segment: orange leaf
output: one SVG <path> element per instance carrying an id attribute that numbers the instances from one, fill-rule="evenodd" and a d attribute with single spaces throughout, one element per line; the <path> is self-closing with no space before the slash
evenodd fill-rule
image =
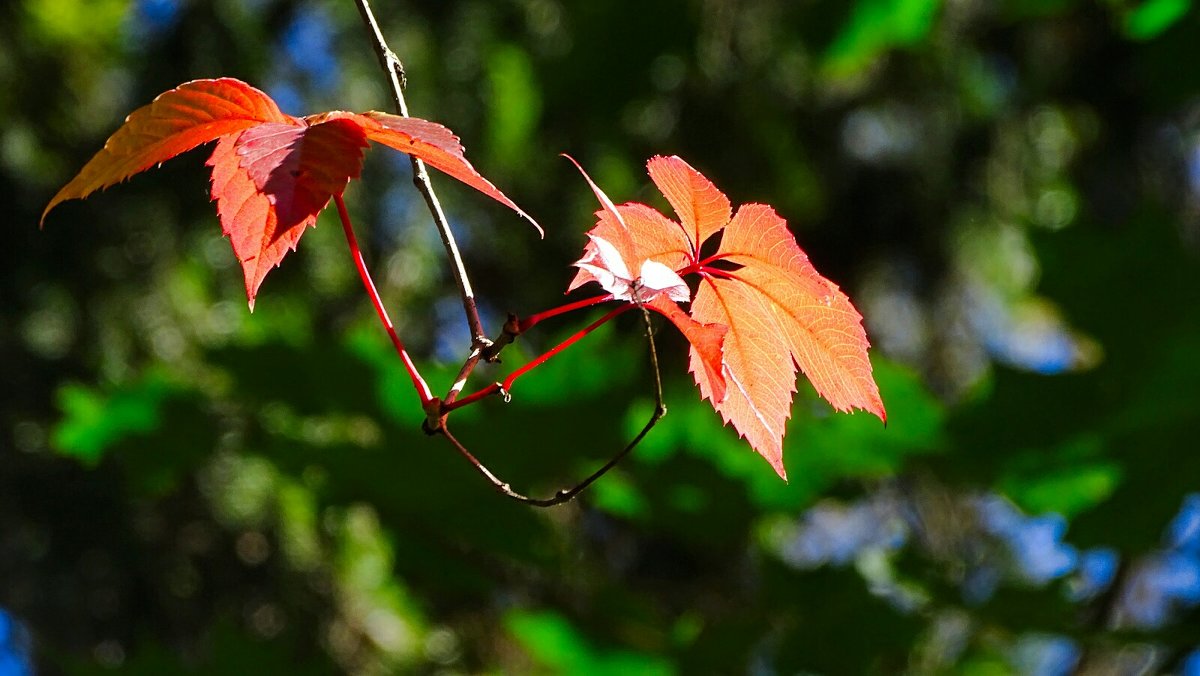
<path id="1" fill-rule="evenodd" d="M 692 299 L 690 322 L 680 320 L 684 313 L 665 296 L 655 296 L 645 304 L 668 317 L 687 336 L 691 346 L 690 369 L 704 399 L 786 479 L 781 447 L 794 396 L 797 368 L 802 369 L 818 393 L 839 410 L 865 409 L 886 421 L 886 413 L 877 388 L 867 354 L 869 344 L 858 312 L 838 287 L 815 270 L 782 219 L 770 207 L 754 204 L 742 206 L 730 220 L 730 201 L 708 179 L 678 157 L 653 157 L 648 164 L 648 173 L 681 218 L 674 222 L 647 206 L 633 203 L 613 208 L 598 187 L 592 186 L 606 208 L 600 211 L 571 289 L 591 281 L 601 282 L 616 297 L 633 301 L 632 294 L 617 294 L 619 282 L 648 261 L 660 263 L 680 274 L 699 273 L 701 285 Z M 701 261 L 699 252 L 706 239 L 722 232 L 717 253 Z"/>
<path id="2" fill-rule="evenodd" d="M 108 187 L 200 145 L 265 122 L 294 123 L 294 119 L 283 113 L 267 95 L 252 86 L 232 78 L 191 81 L 160 95 L 151 103 L 131 113 L 122 127 L 107 140 L 103 149 L 88 162 L 76 177 L 60 190 L 49 203 L 42 214 L 42 223 L 50 210 L 65 200 L 83 198 L 97 190 Z"/>
<path id="3" fill-rule="evenodd" d="M 207 164 L 212 168 L 212 191 L 224 233 L 229 236 L 243 271 L 251 310 L 263 278 L 298 242 L 301 235 L 333 197 L 342 193 L 348 181 L 360 175 L 367 140 L 373 140 L 418 158 L 513 209 L 528 220 L 534 221 L 469 164 L 457 137 L 448 129 L 433 122 L 372 112 L 363 114 L 334 111 L 300 119 L 284 114 L 266 94 L 234 78 L 188 82 L 155 98 L 154 102 L 132 113 L 87 165 L 48 204 L 41 219 L 62 200 L 85 197 L 210 140 L 219 142 Z"/>
<path id="4" fill-rule="evenodd" d="M 728 326 L 723 348 L 723 373 L 726 385 L 724 399 L 703 365 L 703 356 L 692 350 L 690 369 L 703 397 L 709 400 L 727 424 L 732 423 L 742 437 L 767 460 L 781 477 L 786 479 L 782 457 L 782 442 L 795 388 L 796 368 L 790 356 L 784 332 L 772 316 L 769 305 L 753 288 L 732 280 L 707 278 L 703 280 L 692 304 L 692 319 L 701 322 Z"/>
<path id="5" fill-rule="evenodd" d="M 647 162 L 648 173 L 655 184 L 667 199 L 680 219 L 682 225 L 692 243 L 694 257 L 706 240 L 723 228 L 730 218 L 731 206 L 728 198 L 705 177 L 677 156 L 668 157 L 655 156 Z"/>
<path id="6" fill-rule="evenodd" d="M 726 395 L 726 383 L 723 373 L 723 346 L 728 330 L 727 326 L 719 324 L 707 324 L 696 321 L 665 296 L 659 295 L 646 304 L 647 307 L 662 314 L 676 326 L 689 342 L 692 356 L 691 370 L 696 373 L 697 380 L 703 378 L 711 399 L 722 402 Z"/>
<path id="7" fill-rule="evenodd" d="M 725 229 L 717 255 L 743 267 L 732 273 L 732 279 L 754 289 L 763 300 L 787 341 L 790 354 L 812 383 L 817 392 L 841 412 L 861 408 L 886 421 L 886 415 L 867 355 L 868 342 L 861 316 L 838 286 L 819 274 L 796 243 L 785 222 L 769 206 L 750 204 L 741 207 Z"/>
<path id="8" fill-rule="evenodd" d="M 457 136 L 444 126 L 418 118 L 407 118 L 375 111 L 355 116 L 369 139 L 421 159 L 430 166 L 451 176 L 485 194 L 515 211 L 531 223 L 544 237 L 544 232 L 539 224 L 473 168 L 464 155 L 464 150 Z"/>
<path id="9" fill-rule="evenodd" d="M 242 265 L 251 311 L 259 287 L 268 272 L 279 264 L 287 253 L 295 249 L 305 228 L 315 225 L 317 217 L 335 194 L 341 194 L 349 180 L 359 176 L 367 140 L 360 127 L 352 120 L 333 119 L 310 126 L 271 123 L 259 125 L 236 136 L 223 136 L 208 163 L 213 169 L 212 189 L 223 231 L 230 239 L 236 256 Z"/>

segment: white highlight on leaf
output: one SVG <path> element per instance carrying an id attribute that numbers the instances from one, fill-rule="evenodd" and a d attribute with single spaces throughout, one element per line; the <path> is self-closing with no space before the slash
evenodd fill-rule
<path id="1" fill-rule="evenodd" d="M 665 265 L 654 260 L 646 260 L 641 263 L 638 276 L 634 277 L 616 247 L 602 237 L 588 235 L 594 246 L 586 257 L 574 265 L 591 273 L 599 284 L 617 300 L 625 300 L 633 302 L 636 294 L 637 302 L 646 303 L 665 293 L 668 298 L 676 302 L 689 302 L 690 290 L 684 280 L 675 272 Z"/>

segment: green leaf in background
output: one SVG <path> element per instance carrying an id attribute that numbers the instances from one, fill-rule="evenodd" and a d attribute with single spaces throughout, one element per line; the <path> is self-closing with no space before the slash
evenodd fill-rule
<path id="1" fill-rule="evenodd" d="M 53 189 L 137 106 L 170 84 L 205 75 L 234 74 L 286 96 L 296 110 L 388 107 L 387 85 L 353 3 L 22 0 L 0 8 L 0 174 L 12 226 L 0 262 L 0 613 L 24 626 L 43 672 L 77 674 L 559 673 L 998 674 L 1115 669 L 1153 651 L 1155 673 L 1187 673 L 1200 619 L 1195 606 L 1153 604 L 1179 576 L 1144 564 L 1194 518 L 1200 422 L 1200 191 L 1195 182 L 1200 26 L 1194 0 L 889 0 L 717 2 L 681 11 L 680 3 L 479 2 L 372 3 L 384 33 L 407 69 L 413 111 L 458 129 L 474 163 L 553 228 L 543 242 L 519 236 L 473 199 L 444 194 L 490 336 L 507 310 L 524 315 L 558 304 L 596 203 L 558 151 L 577 155 L 618 201 L 658 199 L 641 166 L 647 156 L 678 154 L 721 181 L 737 201 L 775 204 L 818 265 L 863 304 L 889 423 L 833 412 L 802 385 L 789 423 L 786 484 L 701 400 L 687 371 L 687 343 L 656 318 L 668 415 L 628 458 L 571 504 L 543 511 L 502 499 L 443 439 L 423 435 L 417 394 L 361 291 L 332 212 L 270 284 L 271 302 L 248 314 L 228 242 L 217 233 L 200 154 L 62 212 L 60 224 L 40 232 L 33 224 Z M 518 381 L 510 404 L 497 396 L 454 414 L 455 434 L 513 489 L 544 497 L 589 475 L 641 429 L 651 409 L 652 382 L 641 318 L 628 313 Z M 443 339 L 467 344 L 438 239 L 406 165 L 378 158 L 348 196 L 378 288 L 435 395 L 456 379 L 458 359 L 438 364 Z M 1064 534 L 1022 517 L 1037 538 L 1022 543 L 1042 564 L 1074 547 L 1079 567 L 1041 586 L 1015 569 L 1024 559 L 963 506 L 995 492 L 1028 514 L 1061 513 Z M 1022 330 L 1012 316 L 1034 297 L 1104 348 L 1095 368 L 1050 376 L 1024 369 L 1063 356 L 1057 335 Z M 503 377 L 604 312 L 591 308 L 541 324 L 472 376 L 468 391 Z M 1092 548 L 1118 553 L 1118 582 L 1087 602 L 1068 601 Z M 1128 627 L 1137 605 L 1166 622 L 1159 628 Z M 1026 363 L 1000 366 L 994 358 L 1018 347 Z"/>
<path id="2" fill-rule="evenodd" d="M 346 350 L 369 365 L 376 375 L 374 389 L 380 408 L 399 424 L 414 428 L 420 425 L 425 416 L 419 405 L 419 398 L 403 365 L 396 357 L 394 347 L 385 339 L 381 337 L 377 325 L 364 323 L 355 326 L 345 335 L 344 344 Z M 437 387 L 439 382 L 433 378 L 433 374 L 427 371 L 425 377 L 431 381 L 431 387 Z"/>
<path id="3" fill-rule="evenodd" d="M 855 4 L 850 17 L 824 55 L 824 68 L 829 75 L 836 77 L 845 77 L 853 75 L 871 65 L 873 61 L 889 49 L 898 46 L 913 46 L 924 40 L 930 32 L 941 4 L 940 0 L 859 0 Z"/>
<path id="4" fill-rule="evenodd" d="M 1017 455 L 1010 462 L 1008 471 L 1000 478 L 999 489 L 1029 514 L 1054 512 L 1070 519 L 1108 498 L 1120 483 L 1122 471 L 1119 464 L 1104 458 L 1104 442 L 1099 436 L 1089 435 L 1065 443 L 1050 449 L 1038 449 Z"/>
<path id="5" fill-rule="evenodd" d="M 120 26 L 128 10 L 128 3 L 123 0 L 31 0 L 22 4 L 29 18 L 29 26 L 36 38 L 57 46 L 68 46 L 76 51 L 83 46 L 88 49 L 104 47 L 115 47 L 120 35 Z"/>
<path id="6" fill-rule="evenodd" d="M 627 650 L 605 650 L 596 648 L 569 622 L 562 615 L 548 611 L 518 611 L 509 612 L 505 622 L 509 631 L 526 651 L 539 663 L 549 668 L 552 673 L 572 674 L 578 676 L 617 676 L 627 674 L 638 674 L 648 676 L 672 674 L 676 672 L 667 660 L 661 657 Z"/>
<path id="7" fill-rule="evenodd" d="M 111 445 L 132 434 L 149 433 L 159 427 L 162 405 L 169 396 L 179 391 L 163 374 L 152 372 L 139 381 L 115 388 L 109 392 L 79 384 L 65 384 L 58 389 L 58 403 L 64 415 L 53 431 L 53 446 L 64 455 L 76 458 L 88 465 L 96 465 Z"/>
<path id="8" fill-rule="evenodd" d="M 631 519 L 635 519 L 643 516 L 647 513 L 648 507 L 646 499 L 642 494 L 631 482 L 628 475 L 620 469 L 616 469 L 605 475 L 606 481 L 597 482 L 590 487 L 591 494 L 590 499 L 595 506 L 611 514 Z"/>
<path id="9" fill-rule="evenodd" d="M 1128 11 L 1123 18 L 1123 29 L 1126 36 L 1132 39 L 1142 41 L 1152 39 L 1168 29 L 1185 16 L 1191 6 L 1191 0 L 1146 0 L 1136 8 Z"/>
<path id="10" fill-rule="evenodd" d="M 504 44 L 497 47 L 488 61 L 490 86 L 489 111 L 487 116 L 489 149 L 491 156 L 490 164 L 499 169 L 511 170 L 522 165 L 533 149 L 541 147 L 536 145 L 531 148 L 532 137 L 537 127 L 541 112 L 541 99 L 540 90 L 535 78 L 534 67 L 527 53 L 516 45 Z"/>

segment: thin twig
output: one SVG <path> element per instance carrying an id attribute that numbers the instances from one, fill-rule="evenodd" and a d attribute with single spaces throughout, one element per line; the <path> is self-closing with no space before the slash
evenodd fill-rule
<path id="1" fill-rule="evenodd" d="M 566 304 L 523 318 L 510 313 L 499 336 L 481 352 L 480 359 L 490 363 L 499 361 L 499 354 L 503 348 L 510 344 L 518 337 L 542 321 L 569 312 L 612 300 L 612 294 L 601 295 Z"/>
<path id="2" fill-rule="evenodd" d="M 476 300 L 457 244 L 433 187 L 424 163 L 418 158 L 410 156 L 413 172 L 413 182 L 427 204 L 447 253 L 458 286 L 472 339 L 472 352 L 485 348 L 492 343 L 484 331 L 479 315 Z M 398 114 L 406 118 L 409 114 L 404 94 L 406 79 L 402 63 L 393 51 L 389 48 L 367 0 L 355 0 L 361 16 L 372 39 L 374 48 L 381 65 L 389 77 L 395 108 Z"/>
<path id="3" fill-rule="evenodd" d="M 503 481 L 473 455 L 450 431 L 444 420 L 436 432 L 442 434 L 470 464 L 502 494 L 519 502 L 538 507 L 548 507 L 568 502 L 613 468 L 634 449 L 667 412 L 664 402 L 660 371 L 651 322 L 648 310 L 639 302 L 646 330 L 655 388 L 655 408 L 647 422 L 638 434 L 619 452 L 598 469 L 582 481 L 571 488 L 557 491 L 553 496 L 546 498 L 533 498 L 514 491 L 509 483 Z"/>
<path id="4" fill-rule="evenodd" d="M 445 407 L 455 402 L 465 386 L 468 379 L 478 364 L 483 355 L 483 351 L 479 348 L 474 348 L 464 362 L 459 372 L 446 395 L 443 399 L 442 414 L 448 413 L 450 409 Z M 490 349 L 497 344 L 493 342 L 486 349 Z"/>
<path id="5" fill-rule="evenodd" d="M 499 354 L 505 347 L 515 341 L 525 330 L 519 317 L 513 313 L 509 313 L 504 324 L 500 335 L 487 347 L 483 350 L 480 356 L 482 360 L 492 363 L 499 362 Z"/>

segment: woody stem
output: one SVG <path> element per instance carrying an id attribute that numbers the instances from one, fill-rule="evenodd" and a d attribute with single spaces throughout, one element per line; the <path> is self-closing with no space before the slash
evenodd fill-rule
<path id="1" fill-rule="evenodd" d="M 424 163 L 418 158 L 410 156 L 413 172 L 413 182 L 424 199 L 431 214 L 451 264 L 452 270 L 458 287 L 471 336 L 473 350 L 483 348 L 490 344 L 481 322 L 474 293 L 455 239 L 433 187 Z M 398 114 L 406 118 L 409 114 L 404 94 L 406 79 L 402 63 L 393 51 L 389 48 L 367 0 L 355 0 L 361 16 L 372 39 L 373 46 L 381 65 L 389 78 L 394 105 Z"/>

